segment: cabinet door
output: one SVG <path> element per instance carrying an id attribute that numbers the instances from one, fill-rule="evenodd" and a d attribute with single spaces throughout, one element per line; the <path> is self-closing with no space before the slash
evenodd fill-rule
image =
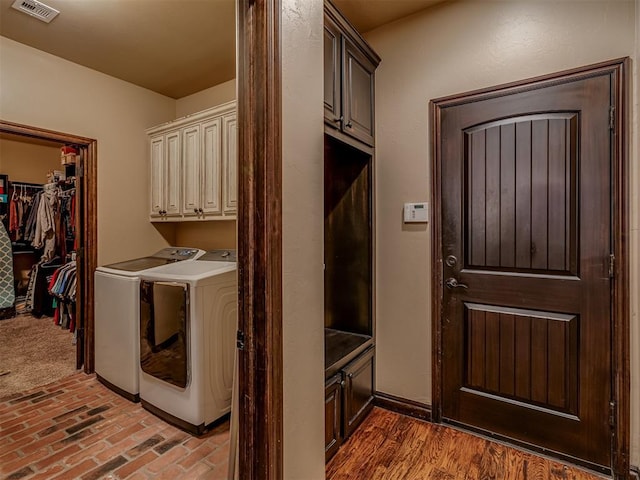
<path id="1" fill-rule="evenodd" d="M 221 203 L 222 199 L 222 164 L 221 160 L 222 156 L 222 122 L 221 118 L 216 118 L 202 124 L 203 148 L 203 156 L 201 182 L 202 196 L 201 194 L 202 207 L 204 214 L 220 214 L 222 211 Z"/>
<path id="2" fill-rule="evenodd" d="M 164 135 L 150 138 L 150 171 L 151 175 L 150 196 L 150 214 L 153 218 L 161 216 L 164 209 L 164 194 L 166 190 L 165 179 L 166 179 L 165 168 L 165 140 Z"/>
<path id="3" fill-rule="evenodd" d="M 340 30 L 330 17 L 325 15 L 324 28 L 324 112 L 325 122 L 329 125 L 335 128 L 340 128 L 341 110 L 341 37 Z"/>
<path id="4" fill-rule="evenodd" d="M 374 146 L 374 95 L 375 91 L 374 80 L 375 67 L 354 44 L 345 38 L 343 38 L 344 49 L 343 54 L 343 125 L 343 131 L 369 145 Z"/>
<path id="5" fill-rule="evenodd" d="M 342 441 L 341 425 L 342 421 L 342 374 L 337 374 L 325 383 L 325 460 L 328 461 L 336 452 Z"/>
<path id="6" fill-rule="evenodd" d="M 181 136 L 180 131 L 177 131 L 166 134 L 165 138 L 166 144 L 166 167 L 165 171 L 167 175 L 167 180 L 164 184 L 165 189 L 164 202 L 164 208 L 167 216 L 176 216 L 180 215 L 181 205 L 181 185 L 182 181 L 180 173 L 181 168 Z"/>
<path id="7" fill-rule="evenodd" d="M 343 425 L 344 438 L 347 438 L 366 416 L 372 407 L 374 380 L 374 348 L 372 347 L 354 360 L 343 369 L 345 383 L 344 388 L 344 427 Z"/>
<path id="8" fill-rule="evenodd" d="M 224 195 L 223 210 L 225 214 L 235 213 L 237 209 L 237 164 L 238 160 L 237 129 L 237 124 L 236 113 L 223 117 L 223 172 L 224 178 L 223 187 Z"/>
<path id="9" fill-rule="evenodd" d="M 183 146 L 182 171 L 182 178 L 184 191 L 183 194 L 182 213 L 186 216 L 195 216 L 200 214 L 200 184 L 201 180 L 200 167 L 200 125 L 193 125 L 182 130 Z"/>

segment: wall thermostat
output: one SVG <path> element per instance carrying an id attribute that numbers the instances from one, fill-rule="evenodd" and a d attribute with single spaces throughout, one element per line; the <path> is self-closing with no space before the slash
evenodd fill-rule
<path id="1" fill-rule="evenodd" d="M 404 203 L 404 223 L 424 223 L 428 222 L 429 218 L 428 211 L 428 202 L 423 202 L 419 203 Z"/>

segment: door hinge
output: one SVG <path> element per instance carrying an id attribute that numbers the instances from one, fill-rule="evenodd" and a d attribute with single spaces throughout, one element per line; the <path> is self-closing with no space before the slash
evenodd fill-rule
<path id="1" fill-rule="evenodd" d="M 609 257 L 609 278 L 614 278 L 615 270 L 615 256 L 614 254 L 610 254 Z"/>
<path id="2" fill-rule="evenodd" d="M 245 344 L 245 336 L 243 331 L 238 330 L 237 333 L 237 339 L 236 346 L 237 344 L 237 349 L 242 350 L 244 350 Z"/>
<path id="3" fill-rule="evenodd" d="M 609 128 L 610 130 L 614 130 L 615 126 L 615 108 L 614 106 L 610 106 L 609 109 Z"/>
<path id="4" fill-rule="evenodd" d="M 615 402 L 611 401 L 609 404 L 609 424 L 611 428 L 615 427 L 616 423 L 616 406 Z"/>

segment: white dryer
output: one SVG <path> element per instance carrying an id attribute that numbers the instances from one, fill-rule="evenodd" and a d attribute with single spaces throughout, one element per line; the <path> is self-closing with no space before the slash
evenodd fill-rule
<path id="1" fill-rule="evenodd" d="M 95 272 L 94 319 L 95 345 L 95 369 L 98 380 L 109 388 L 130 400 L 139 401 L 139 297 L 140 287 L 139 280 L 142 273 L 167 265 L 195 259 L 206 253 L 202 250 L 194 248 L 168 247 L 150 256 L 98 267 Z"/>
<path id="2" fill-rule="evenodd" d="M 195 434 L 201 434 L 214 422 L 230 412 L 233 382 L 237 324 L 237 283 L 235 255 L 233 251 L 211 251 L 197 260 L 158 268 L 141 274 L 140 316 L 140 399 L 143 407 L 169 422 Z"/>

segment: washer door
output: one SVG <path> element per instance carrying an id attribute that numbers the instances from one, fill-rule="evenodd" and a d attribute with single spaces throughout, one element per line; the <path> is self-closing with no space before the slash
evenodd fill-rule
<path id="1" fill-rule="evenodd" d="M 140 284 L 140 364 L 143 371 L 156 378 L 184 389 L 189 382 L 189 346 L 188 342 L 189 334 L 188 330 L 189 322 L 189 285 L 185 283 L 171 282 L 151 282 L 142 280 Z"/>

